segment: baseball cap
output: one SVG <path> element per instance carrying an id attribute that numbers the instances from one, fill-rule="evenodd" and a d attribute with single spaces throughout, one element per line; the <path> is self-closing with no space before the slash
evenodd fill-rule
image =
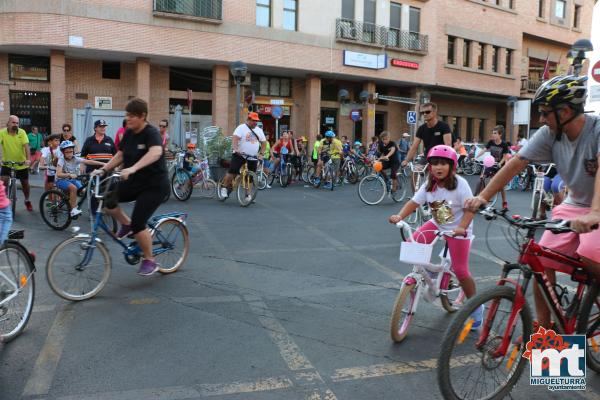
<path id="1" fill-rule="evenodd" d="M 250 112 L 248 115 L 248 119 L 250 119 L 256 121 L 260 121 L 260 119 L 258 113 L 254 112 Z"/>
<path id="2" fill-rule="evenodd" d="M 409 134 L 405 132 L 404 134 L 403 132 L 403 137 L 410 137 L 410 134 Z"/>
<path id="3" fill-rule="evenodd" d="M 105 120 L 101 119 L 100 120 L 96 120 L 94 124 L 94 128 L 98 127 L 99 126 L 106 126 L 108 125 Z"/>

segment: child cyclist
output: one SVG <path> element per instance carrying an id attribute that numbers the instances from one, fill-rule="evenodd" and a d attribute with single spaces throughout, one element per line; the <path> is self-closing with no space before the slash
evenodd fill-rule
<path id="1" fill-rule="evenodd" d="M 55 183 L 56 168 L 58 160 L 62 155 L 59 148 L 60 140 L 60 134 L 52 134 L 46 138 L 47 146 L 42 149 L 39 169 L 46 169 L 44 188 L 47 191 L 53 188 Z"/>
<path id="2" fill-rule="evenodd" d="M 62 153 L 62 157 L 58 159 L 56 174 L 56 186 L 60 189 L 69 193 L 70 203 L 71 209 L 70 213 L 71 217 L 75 217 L 83 212 L 77 208 L 77 192 L 84 186 L 77 178 L 80 172 L 80 165 L 81 163 L 92 166 L 104 166 L 105 164 L 99 161 L 89 160 L 78 157 L 74 155 L 75 145 L 72 141 L 66 140 L 60 144 L 60 149 Z"/>
<path id="3" fill-rule="evenodd" d="M 184 156 L 183 161 L 183 169 L 190 173 L 193 178 L 199 170 L 197 163 L 197 158 L 195 152 L 196 145 L 193 143 L 187 143 L 187 150 Z"/>
<path id="4" fill-rule="evenodd" d="M 474 214 L 463 209 L 464 202 L 473 195 L 471 189 L 466 179 L 456 175 L 458 157 L 453 148 L 445 145 L 437 145 L 430 150 L 427 157 L 429 168 L 428 180 L 418 190 L 412 199 L 406 203 L 399 213 L 389 217 L 389 222 L 395 224 L 403 220 L 411 214 L 420 206 L 427 202 L 432 212 L 433 219 L 427 222 L 415 231 L 413 238 L 418 243 L 431 243 L 435 238 L 434 230 L 452 231 L 454 235 L 445 237 L 452 261 L 452 267 L 466 296 L 469 298 L 475 295 L 476 290 L 474 281 L 470 274 L 468 266 L 472 232 L 472 221 Z M 473 328 L 480 327 L 483 316 L 483 308 L 479 308 L 473 315 L 474 321 Z"/>

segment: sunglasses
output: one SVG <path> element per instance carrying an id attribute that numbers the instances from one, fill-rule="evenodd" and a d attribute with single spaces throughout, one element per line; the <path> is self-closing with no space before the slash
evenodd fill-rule
<path id="1" fill-rule="evenodd" d="M 165 128 L 168 126 L 166 125 L 159 125 L 160 128 Z"/>
<path id="2" fill-rule="evenodd" d="M 70 129 L 63 129 L 63 132 L 70 132 Z"/>
<path id="3" fill-rule="evenodd" d="M 427 111 L 421 111 L 420 113 L 421 115 L 428 114 L 429 114 L 433 111 L 429 110 L 425 110 Z"/>

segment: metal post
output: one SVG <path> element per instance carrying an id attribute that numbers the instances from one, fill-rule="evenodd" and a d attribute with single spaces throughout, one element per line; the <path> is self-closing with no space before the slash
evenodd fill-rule
<path id="1" fill-rule="evenodd" d="M 276 130 L 275 132 L 276 140 L 279 140 L 279 118 L 276 118 Z"/>
<path id="2" fill-rule="evenodd" d="M 241 88 L 240 81 L 237 77 L 236 80 L 236 115 L 235 113 L 236 119 L 236 127 L 239 126 L 240 122 L 240 112 L 241 92 Z"/>

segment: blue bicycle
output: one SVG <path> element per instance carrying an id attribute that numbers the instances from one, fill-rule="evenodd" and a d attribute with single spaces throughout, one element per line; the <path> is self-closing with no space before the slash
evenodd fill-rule
<path id="1" fill-rule="evenodd" d="M 131 265 L 136 265 L 142 260 L 142 252 L 138 244 L 134 241 L 129 241 L 125 238 L 119 239 L 106 224 L 102 217 L 104 213 L 103 208 L 104 198 L 108 191 L 119 178 L 119 174 L 114 174 L 101 181 L 99 176 L 95 176 L 96 182 L 94 195 L 98 200 L 98 207 L 91 234 L 79 234 L 58 244 L 49 255 L 46 265 L 46 276 L 50 287 L 56 294 L 65 299 L 75 301 L 85 300 L 93 297 L 101 291 L 109 280 L 112 264 L 109 250 L 103 240 L 98 237 L 99 230 L 103 231 L 116 243 L 122 248 L 124 257 L 127 263 Z M 184 264 L 189 252 L 189 236 L 185 221 L 187 214 L 179 212 L 174 212 L 153 216 L 148 222 L 152 237 L 153 254 L 159 266 L 159 272 L 166 274 L 175 272 Z M 101 195 L 100 188 L 105 192 Z"/>
<path id="2" fill-rule="evenodd" d="M 278 168 L 271 173 L 269 185 L 272 186 L 276 178 L 278 178 L 281 187 L 285 187 L 289 185 L 291 181 L 293 173 L 293 166 L 289 160 L 289 151 L 286 147 L 282 147 L 281 150 L 279 163 Z"/>

